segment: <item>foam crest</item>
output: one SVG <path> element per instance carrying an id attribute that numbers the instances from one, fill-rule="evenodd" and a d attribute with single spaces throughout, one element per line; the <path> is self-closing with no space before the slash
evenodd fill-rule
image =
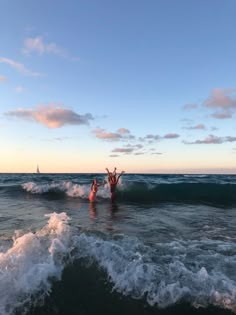
<path id="1" fill-rule="evenodd" d="M 67 223 L 69 219 L 65 213 L 53 213 L 46 216 L 49 218 L 47 225 L 35 233 L 30 232 L 26 234 L 21 235 L 17 232 L 13 239 L 13 245 L 5 252 L 0 252 L 0 315 L 8 315 L 12 314 L 15 308 L 23 307 L 27 304 L 31 303 L 31 297 L 37 295 L 41 299 L 50 292 L 51 286 L 50 278 L 60 279 L 63 268 L 63 261 L 69 250 L 69 243 L 70 229 Z"/>
<path id="2" fill-rule="evenodd" d="M 145 299 L 151 306 L 156 305 L 161 308 L 169 306 L 181 301 L 189 302 L 196 307 L 206 307 L 209 305 L 213 305 L 229 309 L 236 312 L 236 279 L 233 279 L 233 274 L 228 271 L 236 269 L 236 261 L 235 256 L 226 256 L 216 251 L 219 244 L 214 244 L 214 250 L 206 250 L 203 248 L 206 244 L 200 242 L 175 242 L 167 244 L 158 244 L 155 249 L 145 246 L 137 241 L 128 239 L 107 241 L 91 236 L 81 235 L 74 237 L 75 246 L 78 248 L 77 258 L 86 257 L 95 261 L 106 271 L 110 280 L 113 284 L 114 290 L 138 299 Z"/>
<path id="3" fill-rule="evenodd" d="M 22 188 L 28 192 L 29 192 L 33 194 L 41 194 L 53 192 L 54 193 L 63 193 L 70 197 L 74 197 L 74 198 L 78 197 L 84 199 L 88 199 L 91 187 L 91 184 L 75 184 L 69 181 L 63 181 L 61 182 L 54 182 L 49 184 L 47 183 L 42 184 L 38 184 L 34 182 L 30 182 L 22 184 Z M 103 186 L 100 186 L 97 193 L 97 197 L 101 198 L 106 199 L 110 197 L 109 189 L 109 185 L 107 184 Z"/>

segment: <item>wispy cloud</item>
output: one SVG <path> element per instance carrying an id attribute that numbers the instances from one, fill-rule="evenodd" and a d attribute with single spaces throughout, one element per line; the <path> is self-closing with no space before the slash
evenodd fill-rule
<path id="1" fill-rule="evenodd" d="M 143 149 L 143 145 L 139 144 L 133 144 L 135 145 L 128 144 L 122 147 L 115 148 L 111 151 L 114 153 L 129 154 L 134 153 L 134 155 L 140 155 L 145 153 L 139 150 Z"/>
<path id="2" fill-rule="evenodd" d="M 186 110 L 192 110 L 197 108 L 199 106 L 196 104 L 187 104 L 183 106 L 183 109 Z"/>
<path id="3" fill-rule="evenodd" d="M 148 141 L 148 143 L 153 143 L 154 141 L 158 141 L 164 139 L 174 139 L 179 137 L 181 136 L 175 133 L 168 133 L 163 136 L 151 134 L 147 134 L 145 137 L 141 138 L 138 139 L 141 141 Z"/>
<path id="4" fill-rule="evenodd" d="M 211 115 L 213 117 L 219 119 L 227 119 L 232 118 L 233 113 L 231 112 L 233 111 L 225 110 L 221 112 L 216 112 Z"/>
<path id="5" fill-rule="evenodd" d="M 185 144 L 221 144 L 227 142 L 234 142 L 236 141 L 236 137 L 229 136 L 223 137 L 218 137 L 213 135 L 209 135 L 209 136 L 202 140 L 196 140 L 192 142 L 190 142 L 184 141 Z"/>
<path id="6" fill-rule="evenodd" d="M 105 131 L 107 130 L 100 128 L 98 128 L 92 131 L 95 135 L 98 138 L 103 140 L 112 141 L 116 141 L 132 139 L 135 137 L 131 135 L 129 130 L 125 128 L 121 128 L 116 131 L 117 132 L 113 132 Z"/>
<path id="7" fill-rule="evenodd" d="M 125 154 L 129 153 L 132 153 L 134 150 L 134 148 L 116 148 L 112 150 L 112 152 L 117 153 L 127 153 Z"/>
<path id="8" fill-rule="evenodd" d="M 203 124 L 197 124 L 197 125 L 186 127 L 184 127 L 184 129 L 193 130 L 202 130 L 206 129 L 205 125 Z"/>
<path id="9" fill-rule="evenodd" d="M 38 37 L 34 37 L 26 38 L 24 41 L 23 53 L 27 55 L 31 55 L 31 54 L 35 53 L 39 55 L 49 54 L 53 54 L 64 58 L 67 58 L 79 61 L 79 58 L 76 58 L 69 56 L 67 52 L 56 44 L 52 42 L 48 43 L 46 43 L 42 36 L 36 36 Z"/>
<path id="10" fill-rule="evenodd" d="M 21 86 L 17 86 L 15 90 L 17 93 L 22 93 L 26 90 Z"/>
<path id="11" fill-rule="evenodd" d="M 10 59 L 2 57 L 0 57 L 0 63 L 4 63 L 10 66 L 18 71 L 23 74 L 29 76 L 38 77 L 43 75 L 40 73 L 34 72 L 28 69 L 22 64 Z"/>
<path id="12" fill-rule="evenodd" d="M 38 105 L 35 109 L 19 109 L 12 111 L 6 113 L 7 116 L 14 116 L 25 120 L 34 121 L 43 125 L 49 128 L 59 128 L 65 125 L 84 125 L 89 124 L 89 121 L 93 119 L 91 114 L 80 115 L 69 109 L 64 108 L 55 104 L 50 104 L 46 106 L 42 105 Z"/>
<path id="13" fill-rule="evenodd" d="M 175 139 L 180 137 L 180 135 L 175 133 L 169 133 L 165 135 L 162 137 L 165 139 Z"/>

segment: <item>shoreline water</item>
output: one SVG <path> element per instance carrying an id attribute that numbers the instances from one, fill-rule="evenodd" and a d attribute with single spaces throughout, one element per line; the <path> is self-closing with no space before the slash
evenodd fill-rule
<path id="1" fill-rule="evenodd" d="M 236 177 L 232 175 L 161 175 L 125 174 L 119 183 L 117 201 L 114 205 L 109 200 L 109 186 L 99 187 L 96 203 L 92 204 L 87 199 L 94 174 L 88 174 L 52 174 L 0 175 L 0 290 L 5 293 L 0 296 L 0 314 L 5 315 L 21 314 L 33 315 L 50 314 L 54 315 L 95 314 L 144 314 L 175 315 L 187 313 L 193 315 L 227 315 L 236 313 L 236 276 L 235 272 L 236 250 Z M 98 180 L 103 180 L 106 174 L 97 174 Z"/>

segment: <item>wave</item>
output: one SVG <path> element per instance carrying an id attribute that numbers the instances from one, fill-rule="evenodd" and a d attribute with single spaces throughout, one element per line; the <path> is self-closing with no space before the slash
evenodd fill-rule
<path id="1" fill-rule="evenodd" d="M 154 244 L 150 246 L 141 242 L 137 238 L 133 238 L 122 235 L 111 236 L 90 231 L 83 232 L 69 225 L 69 217 L 64 213 L 53 213 L 48 216 L 49 220 L 45 226 L 34 233 L 16 234 L 11 245 L 0 252 L 0 315 L 11 315 L 16 310 L 29 309 L 40 302 L 44 303 L 46 297 L 53 293 L 53 284 L 61 281 L 62 275 L 71 264 L 88 268 L 94 263 L 98 270 L 105 272 L 111 290 L 136 300 L 144 300 L 152 307 L 157 307 L 163 309 L 182 302 L 186 302 L 197 308 L 201 307 L 206 308 L 211 305 L 236 312 L 236 279 L 234 271 L 236 267 L 235 254 L 236 244 L 229 242 L 206 240 L 176 241 Z M 81 274 L 82 270 L 75 269 L 76 277 L 83 277 Z M 62 287 L 62 295 L 66 288 Z"/>
<path id="2" fill-rule="evenodd" d="M 30 232 L 25 234 L 19 235 L 18 231 L 13 238 L 13 243 L 11 247 L 4 250 L 1 247 L 0 258 L 0 315 L 12 315 L 16 308 L 23 309 L 29 304 L 33 303 L 33 296 L 37 297 L 37 301 L 42 300 L 51 291 L 51 279 L 60 279 L 62 273 L 64 262 L 64 258 L 69 250 L 68 242 L 69 238 L 69 229 L 67 222 L 70 218 L 64 213 L 57 214 L 53 213 L 48 215 L 49 219 L 48 224 L 35 233 Z"/>
<path id="3" fill-rule="evenodd" d="M 140 182 L 121 182 L 117 188 L 117 197 L 119 201 L 137 203 L 158 203 L 162 202 L 175 203 L 198 203 L 230 206 L 236 204 L 236 184 L 197 183 L 163 183 L 159 184 Z M 22 188 L 27 192 L 40 195 L 45 194 L 63 194 L 64 196 L 76 198 L 87 199 L 90 191 L 90 184 L 75 184 L 69 181 L 63 181 L 52 183 L 40 184 L 33 182 L 29 182 L 22 185 Z M 109 191 L 109 187 L 107 184 L 99 189 L 96 197 L 101 200 L 109 199 L 110 195 Z"/>

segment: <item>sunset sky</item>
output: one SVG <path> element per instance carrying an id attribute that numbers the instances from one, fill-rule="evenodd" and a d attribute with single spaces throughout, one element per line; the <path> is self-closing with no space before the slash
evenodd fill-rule
<path id="1" fill-rule="evenodd" d="M 118 171 L 124 170 L 129 173 L 236 173 L 236 42 L 235 38 L 236 22 L 236 0 L 230 0 L 141 0 L 37 0 L 0 0 L 0 133 L 1 155 L 0 172 L 35 172 L 38 163 L 41 172 L 105 172 L 105 168 L 117 167 Z"/>

